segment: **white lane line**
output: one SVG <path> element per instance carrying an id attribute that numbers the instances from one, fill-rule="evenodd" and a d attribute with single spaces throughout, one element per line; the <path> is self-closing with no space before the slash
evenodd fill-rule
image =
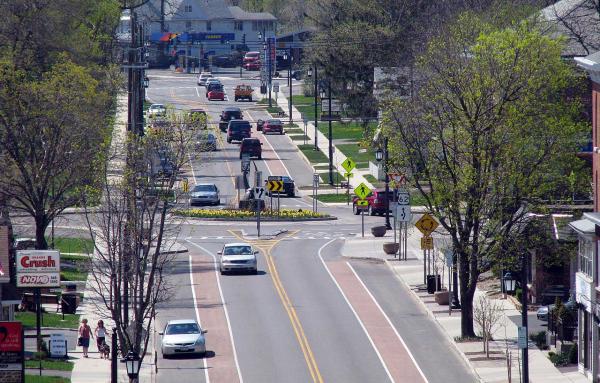
<path id="1" fill-rule="evenodd" d="M 190 253 L 188 257 L 189 259 L 189 270 L 191 287 L 192 291 L 193 301 L 196 317 L 197 321 L 202 329 L 202 324 L 199 313 L 198 306 L 198 302 L 197 300 L 194 285 L 195 287 L 192 269 L 192 258 Z M 206 356 L 202 358 L 205 378 L 207 383 L 210 383 L 208 372 L 208 368 Z"/>
<path id="2" fill-rule="evenodd" d="M 198 98 L 200 98 L 201 97 L 197 87 L 195 87 L 195 90 Z"/>
<path id="3" fill-rule="evenodd" d="M 395 382 L 389 370 L 378 349 L 369 334 L 365 326 L 356 312 L 339 284 L 329 269 L 324 260 L 322 256 L 322 250 L 330 244 L 336 241 L 336 239 L 332 239 L 319 248 L 318 252 L 318 256 L 323 266 L 336 286 L 360 325 L 368 339 L 375 351 L 384 369 L 391 382 Z"/>
<path id="4" fill-rule="evenodd" d="M 356 272 L 355 270 L 349 262 L 345 262 L 348 266 L 370 297 L 381 313 L 385 318 L 392 329 L 402 344 L 425 382 L 427 383 L 428 381 L 423 372 L 419 366 L 413 355 L 403 339 L 396 329 L 387 315 L 383 310 L 368 288 L 366 286 L 363 281 Z"/>
<path id="5" fill-rule="evenodd" d="M 243 383 L 243 380 L 239 364 L 232 330 L 230 320 L 221 285 L 219 275 L 217 271 L 217 260 L 213 253 L 209 251 L 203 247 L 197 244 L 186 239 L 187 242 L 200 249 L 211 256 L 213 258 L 214 270 L 217 281 L 220 297 L 223 304 L 223 307 L 226 318 L 229 333 L 233 350 L 233 354 L 236 367 L 239 378 L 241 383 Z"/>

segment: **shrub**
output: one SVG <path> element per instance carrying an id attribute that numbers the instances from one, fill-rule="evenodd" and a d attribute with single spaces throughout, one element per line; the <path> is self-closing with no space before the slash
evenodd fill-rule
<path id="1" fill-rule="evenodd" d="M 189 217 L 202 218 L 246 218 L 250 219 L 255 217 L 256 212 L 247 210 L 227 209 L 218 210 L 208 209 L 189 209 L 187 210 L 177 210 L 173 211 L 174 215 Z M 327 218 L 331 216 L 325 214 L 315 213 L 310 210 L 303 210 L 281 209 L 278 215 L 276 210 L 266 210 L 261 212 L 261 216 L 273 218 L 278 217 L 282 219 L 295 219 L 318 218 Z"/>
<path id="2" fill-rule="evenodd" d="M 518 301 L 521 302 L 522 302 L 522 290 L 521 288 L 517 288 L 515 292 L 515 296 Z"/>
<path id="3" fill-rule="evenodd" d="M 530 334 L 530 340 L 534 342 L 539 349 L 544 350 L 548 348 L 547 344 L 546 343 L 546 331 L 541 331 L 534 334 Z"/>

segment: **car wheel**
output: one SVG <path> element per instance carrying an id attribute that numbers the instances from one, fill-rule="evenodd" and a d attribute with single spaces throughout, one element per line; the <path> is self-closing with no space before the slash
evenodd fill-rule
<path id="1" fill-rule="evenodd" d="M 255 268 L 252 272 L 252 274 L 257 275 L 258 274 L 258 270 L 256 269 Z"/>
<path id="2" fill-rule="evenodd" d="M 284 134 L 283 129 L 281 132 L 280 130 L 280 135 L 283 135 Z"/>
<path id="3" fill-rule="evenodd" d="M 235 96 L 234 101 L 237 102 L 238 100 L 237 96 L 236 98 Z"/>
<path id="4" fill-rule="evenodd" d="M 220 199 L 215 202 L 215 206 L 221 205 L 220 204 Z"/>
<path id="5" fill-rule="evenodd" d="M 248 100 L 250 102 L 252 102 L 252 97 L 249 97 Z"/>
<path id="6" fill-rule="evenodd" d="M 288 194 L 289 197 L 294 198 L 295 196 L 295 192 L 292 192 Z"/>
<path id="7" fill-rule="evenodd" d="M 258 159 L 261 160 L 262 159 L 262 155 L 258 155 Z"/>
<path id="8" fill-rule="evenodd" d="M 360 211 L 358 209 L 356 204 L 353 204 L 353 214 L 355 215 L 359 215 L 360 213 Z"/>
<path id="9" fill-rule="evenodd" d="M 369 206 L 368 209 L 368 213 L 370 216 L 374 216 L 375 215 L 375 211 L 373 210 L 372 206 Z"/>

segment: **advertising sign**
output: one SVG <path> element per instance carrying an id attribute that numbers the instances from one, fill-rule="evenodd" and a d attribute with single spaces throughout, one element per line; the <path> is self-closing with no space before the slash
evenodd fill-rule
<path id="1" fill-rule="evenodd" d="M 23 341 L 22 326 L 20 322 L 0 322 L 0 382 L 7 383 L 24 383 L 24 367 L 23 354 L 24 346 Z"/>
<path id="2" fill-rule="evenodd" d="M 9 246 L 10 246 L 8 226 L 0 226 L 0 283 L 6 283 L 10 282 L 9 267 Z"/>
<path id="3" fill-rule="evenodd" d="M 17 287 L 60 287 L 60 252 L 53 250 L 22 250 L 17 252 L 16 257 Z"/>

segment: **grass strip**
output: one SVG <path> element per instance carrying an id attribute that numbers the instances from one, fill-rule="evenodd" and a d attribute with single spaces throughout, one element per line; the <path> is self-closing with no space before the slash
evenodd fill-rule
<path id="1" fill-rule="evenodd" d="M 79 325 L 80 314 L 64 314 L 65 320 L 62 320 L 62 314 L 50 313 L 43 313 L 42 324 L 43 327 L 58 328 L 66 328 L 77 329 Z M 36 324 L 36 315 L 32 312 L 15 312 L 15 320 L 22 322 L 23 326 L 27 328 L 34 328 Z"/>
<path id="2" fill-rule="evenodd" d="M 310 163 L 321 163 L 328 162 L 328 158 L 326 157 L 324 153 L 319 150 L 315 151 L 314 149 L 314 145 L 306 144 L 308 145 L 298 145 L 298 147 L 303 153 L 306 156 Z"/>
<path id="3" fill-rule="evenodd" d="M 295 141 L 304 141 L 306 139 L 308 141 L 310 141 L 310 139 L 309 137 L 302 134 L 300 135 L 289 135 L 290 138 Z"/>
<path id="4" fill-rule="evenodd" d="M 94 243 L 92 239 L 86 238 L 57 237 L 55 237 L 54 242 L 54 248 L 62 253 L 80 253 L 89 254 L 93 253 L 94 247 Z M 49 236 L 47 239 L 48 243 L 51 243 L 51 239 Z"/>
<path id="5" fill-rule="evenodd" d="M 63 269 L 65 270 L 61 270 L 60 274 L 62 282 L 63 281 L 85 281 L 87 280 L 88 272 L 84 271 L 80 269 Z"/>
<path id="6" fill-rule="evenodd" d="M 71 379 L 67 378 L 60 377 L 48 376 L 28 375 L 26 373 L 25 378 L 25 383 L 71 383 Z"/>
<path id="7" fill-rule="evenodd" d="M 74 363 L 69 361 L 61 360 L 45 359 L 41 361 L 43 371 L 44 370 L 50 370 L 69 371 L 73 370 Z M 39 364 L 40 364 L 39 360 L 25 360 L 25 368 L 39 368 Z"/>
<path id="8" fill-rule="evenodd" d="M 375 155 L 372 149 L 368 148 L 366 152 L 358 152 L 363 148 L 360 148 L 358 144 L 351 143 L 349 144 L 337 144 L 336 146 L 346 157 L 350 157 L 356 162 L 367 162 L 375 159 Z"/>
<path id="9" fill-rule="evenodd" d="M 348 198 L 345 192 L 345 190 L 341 190 L 339 194 L 327 193 L 329 194 L 317 194 L 317 200 L 322 202 L 329 203 L 343 203 L 347 202 L 347 198 Z M 314 195 L 310 197 L 314 197 Z"/>
<path id="10" fill-rule="evenodd" d="M 360 140 L 364 138 L 364 128 L 362 124 L 358 122 L 342 122 L 336 121 L 332 123 L 332 131 L 333 139 L 347 139 Z M 318 126 L 319 131 L 327 137 L 329 133 L 328 122 L 320 122 Z M 369 127 L 374 129 L 377 125 L 370 123 Z"/>

